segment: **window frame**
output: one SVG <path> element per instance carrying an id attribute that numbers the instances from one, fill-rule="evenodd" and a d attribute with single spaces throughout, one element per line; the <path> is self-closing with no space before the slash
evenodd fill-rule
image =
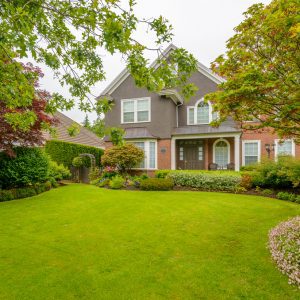
<path id="1" fill-rule="evenodd" d="M 187 125 L 208 125 L 214 120 L 213 117 L 213 110 L 211 102 L 209 101 L 205 102 L 208 104 L 209 108 L 209 122 L 207 123 L 198 123 L 197 120 L 197 111 L 198 105 L 202 102 L 204 102 L 204 98 L 202 98 L 196 102 L 195 105 L 191 106 L 187 106 Z M 190 123 L 190 120 L 189 115 L 190 109 L 194 109 L 194 114 L 193 123 Z M 218 112 L 214 112 L 217 114 L 217 119 L 219 116 Z"/>
<path id="2" fill-rule="evenodd" d="M 242 140 L 242 166 L 246 166 L 245 161 L 245 144 L 250 143 L 257 143 L 258 147 L 257 162 L 258 164 L 261 160 L 261 140 Z"/>
<path id="3" fill-rule="evenodd" d="M 121 124 L 126 124 L 143 123 L 147 123 L 151 122 L 151 97 L 138 97 L 140 98 L 122 99 L 121 100 Z M 146 121 L 138 121 L 138 113 L 140 110 L 138 111 L 137 106 L 137 104 L 139 100 L 148 100 L 149 105 L 148 114 L 148 120 Z M 125 122 L 124 119 L 124 103 L 129 102 L 130 102 L 133 101 L 134 103 L 134 107 L 133 111 L 134 115 L 134 120 L 131 122 Z"/>
<path id="4" fill-rule="evenodd" d="M 291 141 L 292 143 L 292 151 L 291 156 L 295 157 L 295 143 L 293 139 L 275 139 L 274 142 L 275 142 L 274 155 L 276 161 L 278 157 L 278 146 L 280 143 L 278 142 L 282 141 L 287 142 Z"/>
<path id="5" fill-rule="evenodd" d="M 227 156 L 228 164 L 231 163 L 231 155 L 230 142 L 224 138 L 220 138 L 216 140 L 215 140 L 213 144 L 213 163 L 216 163 L 216 146 L 218 142 L 223 141 L 227 144 L 228 152 Z"/>
<path id="6" fill-rule="evenodd" d="M 153 139 L 139 139 L 137 140 L 128 140 L 128 142 L 133 144 L 136 143 L 144 143 L 144 151 L 145 155 L 144 162 L 144 168 L 132 168 L 135 170 L 157 170 L 158 158 L 157 144 L 157 140 Z M 155 166 L 156 167 L 152 168 L 149 167 L 150 163 L 150 142 L 153 142 L 155 145 Z"/>

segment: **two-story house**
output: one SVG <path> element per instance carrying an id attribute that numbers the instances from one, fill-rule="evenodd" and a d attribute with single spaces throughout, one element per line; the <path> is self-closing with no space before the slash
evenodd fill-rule
<path id="1" fill-rule="evenodd" d="M 125 139 L 137 145 L 145 151 L 145 159 L 140 168 L 145 170 L 166 169 L 229 169 L 239 170 L 241 165 L 246 165 L 260 161 L 262 156 L 269 154 L 273 157 L 283 153 L 300 156 L 300 146 L 296 146 L 293 140 L 287 140 L 280 144 L 278 137 L 269 133 L 243 132 L 238 124 L 229 118 L 218 127 L 213 127 L 209 124 L 218 115 L 212 111 L 211 104 L 203 101 L 205 95 L 216 90 L 218 85 L 223 79 L 199 62 L 197 70 L 189 79 L 199 88 L 196 94 L 188 102 L 184 102 L 179 93 L 174 89 L 164 90 L 158 93 L 150 92 L 146 89 L 137 87 L 132 77 L 126 69 L 117 76 L 99 97 L 109 97 L 114 103 L 112 110 L 105 115 L 105 124 L 110 127 L 120 127 L 125 129 Z M 170 45 L 165 51 L 165 56 L 174 49 L 175 45 Z M 110 140 L 106 138 L 106 148 L 111 145 Z M 268 148 L 275 151 L 267 152 Z"/>

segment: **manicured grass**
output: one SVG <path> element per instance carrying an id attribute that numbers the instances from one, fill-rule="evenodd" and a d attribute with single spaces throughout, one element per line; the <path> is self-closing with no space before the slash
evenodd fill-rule
<path id="1" fill-rule="evenodd" d="M 0 203 L 0 299 L 181 299 L 299 299 L 299 290 L 289 285 L 287 278 L 278 271 L 271 260 L 267 247 L 267 236 L 269 229 L 281 221 L 300 213 L 300 205 L 261 197 L 216 193 L 194 192 L 152 192 L 112 191 L 86 185 L 69 185 L 31 198 Z"/>

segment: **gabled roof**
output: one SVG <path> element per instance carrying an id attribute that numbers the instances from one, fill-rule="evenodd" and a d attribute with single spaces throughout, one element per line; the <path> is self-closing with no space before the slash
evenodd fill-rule
<path id="1" fill-rule="evenodd" d="M 127 68 L 125 68 L 111 83 L 107 86 L 97 98 L 98 99 L 101 97 L 108 96 L 112 94 L 127 78 L 130 74 Z M 218 84 L 225 81 L 226 80 L 213 72 L 211 70 L 201 63 L 197 61 L 197 68 L 199 72 Z M 163 56 L 167 56 L 168 55 L 170 51 L 177 49 L 176 45 L 170 44 L 163 52 Z M 153 67 L 157 65 L 157 58 L 151 65 L 151 67 Z"/>
<path id="2" fill-rule="evenodd" d="M 57 136 L 54 138 L 51 137 L 49 133 L 44 133 L 44 138 L 47 140 L 51 140 L 53 139 L 58 140 L 91 146 L 99 148 L 104 148 L 104 143 L 102 139 L 101 139 L 95 134 L 86 128 L 82 126 L 70 118 L 60 112 L 56 112 L 54 116 L 59 121 L 55 128 L 57 132 Z M 75 136 L 70 136 L 68 132 L 68 128 L 74 123 L 78 124 L 80 127 L 80 132 Z"/>

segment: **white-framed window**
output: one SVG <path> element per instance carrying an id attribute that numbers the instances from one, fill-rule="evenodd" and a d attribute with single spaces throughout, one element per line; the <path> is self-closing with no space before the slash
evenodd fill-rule
<path id="1" fill-rule="evenodd" d="M 293 140 L 281 140 L 277 139 L 276 141 L 275 139 L 275 157 L 279 156 L 280 155 L 288 155 L 295 156 L 295 144 Z"/>
<path id="2" fill-rule="evenodd" d="M 221 169 L 227 168 L 227 164 L 231 163 L 230 162 L 230 146 L 229 142 L 225 139 L 221 138 L 221 139 L 216 140 L 213 145 L 213 162 L 217 164 L 218 166 L 218 168 L 223 168 Z"/>
<path id="3" fill-rule="evenodd" d="M 188 106 L 187 109 L 187 123 L 188 125 L 207 124 L 211 123 L 214 120 L 218 118 L 218 114 L 217 112 L 213 112 L 213 110 L 212 106 L 210 102 L 204 102 L 203 98 L 196 102 L 195 106 Z"/>
<path id="4" fill-rule="evenodd" d="M 242 142 L 242 162 L 243 166 L 249 165 L 260 162 L 261 158 L 261 141 L 259 140 L 245 140 L 243 141 Z"/>
<path id="5" fill-rule="evenodd" d="M 133 123 L 150 122 L 151 118 L 151 98 L 149 97 L 143 97 L 145 98 L 123 99 L 121 101 L 121 123 Z"/>
<path id="6" fill-rule="evenodd" d="M 156 140 L 143 140 L 139 141 L 130 141 L 130 143 L 131 143 L 142 149 L 144 151 L 145 157 L 144 159 L 138 167 L 137 165 L 137 169 L 157 169 L 157 144 Z"/>

